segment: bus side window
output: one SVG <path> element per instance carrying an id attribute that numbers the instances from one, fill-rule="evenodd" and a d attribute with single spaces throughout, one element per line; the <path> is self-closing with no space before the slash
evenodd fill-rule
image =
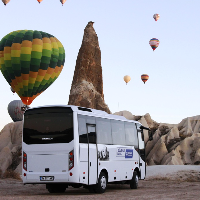
<path id="1" fill-rule="evenodd" d="M 109 119 L 97 118 L 96 119 L 96 123 L 97 139 L 97 143 L 100 144 L 112 144 L 111 130 L 111 126 L 110 121 Z"/>
<path id="2" fill-rule="evenodd" d="M 87 135 L 86 122 L 86 116 L 82 115 L 78 115 L 78 125 L 79 139 L 79 143 L 88 143 Z"/>
<path id="3" fill-rule="evenodd" d="M 124 145 L 126 144 L 125 140 L 125 136 L 124 123 L 123 121 L 113 120 L 111 120 L 112 134 L 113 144 L 120 145 Z"/>
<path id="4" fill-rule="evenodd" d="M 138 147 L 137 132 L 136 127 L 134 123 L 125 122 L 125 131 L 126 141 L 126 145 L 131 145 L 132 147 L 132 144 L 135 148 L 139 148 Z"/>
<path id="5" fill-rule="evenodd" d="M 88 129 L 88 133 L 89 143 L 94 144 L 96 144 L 96 124 L 95 126 L 96 122 L 95 117 L 87 116 L 86 118 L 87 126 L 88 124 L 92 125 L 88 127 L 91 127 Z"/>

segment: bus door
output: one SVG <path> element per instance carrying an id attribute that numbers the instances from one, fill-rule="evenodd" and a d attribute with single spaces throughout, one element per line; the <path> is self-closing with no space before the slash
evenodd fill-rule
<path id="1" fill-rule="evenodd" d="M 87 128 L 88 142 L 88 185 L 95 184 L 97 183 L 97 178 L 98 170 L 97 166 L 98 166 L 97 160 L 98 162 L 97 154 L 98 150 L 97 152 L 96 135 L 96 126 L 93 124 L 86 124 Z"/>
<path id="2" fill-rule="evenodd" d="M 143 139 L 142 135 L 140 131 L 138 131 L 139 149 L 139 156 L 140 154 L 139 159 L 139 164 L 141 176 L 141 179 L 144 179 L 146 174 L 146 161 L 145 148 Z"/>

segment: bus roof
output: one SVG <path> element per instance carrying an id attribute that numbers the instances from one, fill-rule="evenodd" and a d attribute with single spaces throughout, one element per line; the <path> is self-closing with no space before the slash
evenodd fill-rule
<path id="1" fill-rule="evenodd" d="M 52 107 L 69 107 L 73 110 L 72 111 L 79 113 L 78 114 L 88 115 L 89 116 L 94 116 L 99 117 L 112 119 L 124 121 L 134 122 L 140 124 L 141 124 L 141 123 L 137 121 L 131 120 L 126 119 L 124 116 L 115 115 L 111 114 L 108 114 L 107 112 L 100 110 L 89 108 L 83 107 L 72 105 L 46 105 L 37 107 L 29 108 L 28 109 L 28 110 L 37 108 Z"/>

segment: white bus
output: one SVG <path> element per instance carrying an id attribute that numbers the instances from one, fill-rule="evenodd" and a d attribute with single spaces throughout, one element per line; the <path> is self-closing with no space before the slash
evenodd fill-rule
<path id="1" fill-rule="evenodd" d="M 130 184 L 130 189 L 137 189 L 138 185 L 138 179 L 145 179 L 146 169 L 145 158 L 143 129 L 147 129 L 137 121 L 129 120 L 122 116 L 113 115 L 99 110 L 67 105 L 68 106 L 51 106 L 32 108 L 26 110 L 24 116 L 22 140 L 22 150 L 23 156 L 22 175 L 24 184 L 46 184 L 46 187 L 50 193 L 57 193 L 65 192 L 66 188 L 70 186 L 77 188 L 82 186 L 86 188 L 91 192 L 101 193 L 105 192 L 108 183 L 119 183 Z M 149 134 L 149 139 L 152 139 L 151 134 Z"/>

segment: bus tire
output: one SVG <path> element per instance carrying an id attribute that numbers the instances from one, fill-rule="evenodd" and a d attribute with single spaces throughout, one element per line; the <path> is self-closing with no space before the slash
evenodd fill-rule
<path id="1" fill-rule="evenodd" d="M 101 172 L 98 179 L 98 182 L 95 189 L 96 193 L 104 193 L 106 191 L 107 185 L 107 177 L 105 173 L 103 172 Z"/>
<path id="2" fill-rule="evenodd" d="M 134 171 L 132 179 L 130 181 L 130 188 L 133 189 L 137 189 L 138 187 L 138 182 L 139 178 L 137 173 L 138 172 Z"/>
<path id="3" fill-rule="evenodd" d="M 72 184 L 71 186 L 74 188 L 79 188 L 83 185 L 79 184 Z"/>
<path id="4" fill-rule="evenodd" d="M 64 193 L 66 189 L 66 186 L 61 184 L 50 184 L 46 186 L 46 187 L 50 194 L 51 193 Z"/>
<path id="5" fill-rule="evenodd" d="M 92 185 L 88 187 L 89 192 L 91 193 L 95 193 L 96 192 L 95 187 L 96 186 Z"/>

